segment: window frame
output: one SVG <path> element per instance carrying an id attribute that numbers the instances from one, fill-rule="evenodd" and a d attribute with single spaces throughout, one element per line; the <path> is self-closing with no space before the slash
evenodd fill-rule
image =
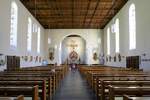
<path id="1" fill-rule="evenodd" d="M 10 12 L 11 10 L 10 21 L 10 48 L 12 49 L 16 49 L 17 47 L 17 42 L 18 28 L 18 6 L 16 2 L 14 1 L 12 1 L 11 4 L 11 8 Z"/>
<path id="2" fill-rule="evenodd" d="M 116 47 L 115 45 L 116 49 L 115 47 L 115 52 L 118 53 L 120 52 L 120 34 L 119 29 L 120 31 L 119 26 L 119 18 L 117 18 L 115 22 L 115 43 Z"/>
<path id="3" fill-rule="evenodd" d="M 41 29 L 42 28 L 38 27 L 37 34 L 37 53 L 40 54 L 41 50 L 40 51 L 41 47 Z"/>
<path id="4" fill-rule="evenodd" d="M 107 31 L 107 55 L 110 55 L 110 28 L 108 26 Z"/>
<path id="5" fill-rule="evenodd" d="M 132 50 L 136 49 L 136 8 L 134 3 L 132 3 L 129 8 L 129 50 Z"/>
<path id="6" fill-rule="evenodd" d="M 27 51 L 30 52 L 32 51 L 32 26 L 33 28 L 32 24 L 32 20 L 29 16 L 28 19 L 28 25 L 27 38 Z"/>

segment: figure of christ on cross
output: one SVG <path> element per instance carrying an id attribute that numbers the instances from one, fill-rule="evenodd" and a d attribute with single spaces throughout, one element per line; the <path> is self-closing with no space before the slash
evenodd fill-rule
<path id="1" fill-rule="evenodd" d="M 68 46 L 72 48 L 73 50 L 77 47 L 79 46 L 76 44 L 69 44 Z"/>
<path id="2" fill-rule="evenodd" d="M 70 41 L 73 42 L 67 45 L 67 46 L 72 48 L 72 50 L 75 50 L 76 47 L 78 47 L 78 45 L 74 43 L 76 42 L 74 40 Z"/>

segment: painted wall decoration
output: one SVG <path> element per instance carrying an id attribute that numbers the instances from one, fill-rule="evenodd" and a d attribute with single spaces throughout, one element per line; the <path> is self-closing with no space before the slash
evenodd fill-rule
<path id="1" fill-rule="evenodd" d="M 69 55 L 69 60 L 70 58 L 71 62 L 74 62 L 78 60 L 79 56 L 79 55 L 76 50 L 76 49 L 78 46 L 78 45 L 75 40 L 72 40 L 68 43 L 70 44 L 67 44 L 68 49 L 71 51 Z"/>
<path id="2" fill-rule="evenodd" d="M 54 48 L 50 47 L 49 50 L 49 58 L 52 62 L 54 59 L 54 50 L 55 52 Z"/>
<path id="3" fill-rule="evenodd" d="M 4 66 L 6 63 L 6 58 L 4 54 L 0 54 L 0 66 Z"/>
<path id="4" fill-rule="evenodd" d="M 150 62 L 150 56 L 145 53 L 143 53 L 140 58 L 141 58 L 141 62 Z"/>
<path id="5" fill-rule="evenodd" d="M 69 54 L 69 58 L 73 61 L 76 61 L 78 58 L 78 53 L 74 51 L 73 51 Z"/>

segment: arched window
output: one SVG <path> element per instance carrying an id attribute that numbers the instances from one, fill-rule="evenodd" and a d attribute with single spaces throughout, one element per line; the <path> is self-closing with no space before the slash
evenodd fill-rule
<path id="1" fill-rule="evenodd" d="M 17 46 L 17 31 L 18 17 L 18 7 L 16 3 L 14 2 L 12 2 L 11 5 L 11 18 L 10 31 L 10 44 L 11 48 L 16 48 Z"/>
<path id="2" fill-rule="evenodd" d="M 110 28 L 108 28 L 107 31 L 107 54 L 110 55 Z"/>
<path id="3" fill-rule="evenodd" d="M 119 19 L 116 19 L 115 26 L 115 30 L 116 36 L 115 34 L 116 39 L 115 37 L 116 41 L 116 50 L 115 48 L 116 53 L 119 53 L 120 49 L 120 48 L 119 44 L 120 46 L 119 39 Z"/>
<path id="4" fill-rule="evenodd" d="M 136 18 L 135 5 L 133 4 L 131 4 L 129 8 L 129 49 L 131 49 L 129 50 L 136 49 Z"/>
<path id="5" fill-rule="evenodd" d="M 48 38 L 48 44 L 51 44 L 51 40 L 52 39 Z"/>
<path id="6" fill-rule="evenodd" d="M 28 19 L 28 26 L 27 39 L 27 51 L 31 52 L 29 51 L 31 51 L 32 43 L 32 21 L 30 17 Z"/>
<path id="7" fill-rule="evenodd" d="M 40 53 L 40 41 L 41 35 L 41 31 L 40 27 L 38 27 L 38 31 L 37 40 L 37 52 Z"/>

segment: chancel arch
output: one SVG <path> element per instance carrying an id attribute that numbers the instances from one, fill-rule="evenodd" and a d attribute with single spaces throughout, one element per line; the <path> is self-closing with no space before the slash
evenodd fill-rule
<path id="1" fill-rule="evenodd" d="M 86 47 L 86 43 L 85 38 L 84 40 L 81 36 L 77 35 L 70 35 L 66 37 L 65 37 L 63 41 L 62 40 L 61 48 L 61 52 L 62 50 L 61 55 L 61 60 L 62 64 L 66 63 L 70 64 L 71 63 L 81 64 L 85 64 L 86 60 L 86 53 L 85 51 Z"/>

